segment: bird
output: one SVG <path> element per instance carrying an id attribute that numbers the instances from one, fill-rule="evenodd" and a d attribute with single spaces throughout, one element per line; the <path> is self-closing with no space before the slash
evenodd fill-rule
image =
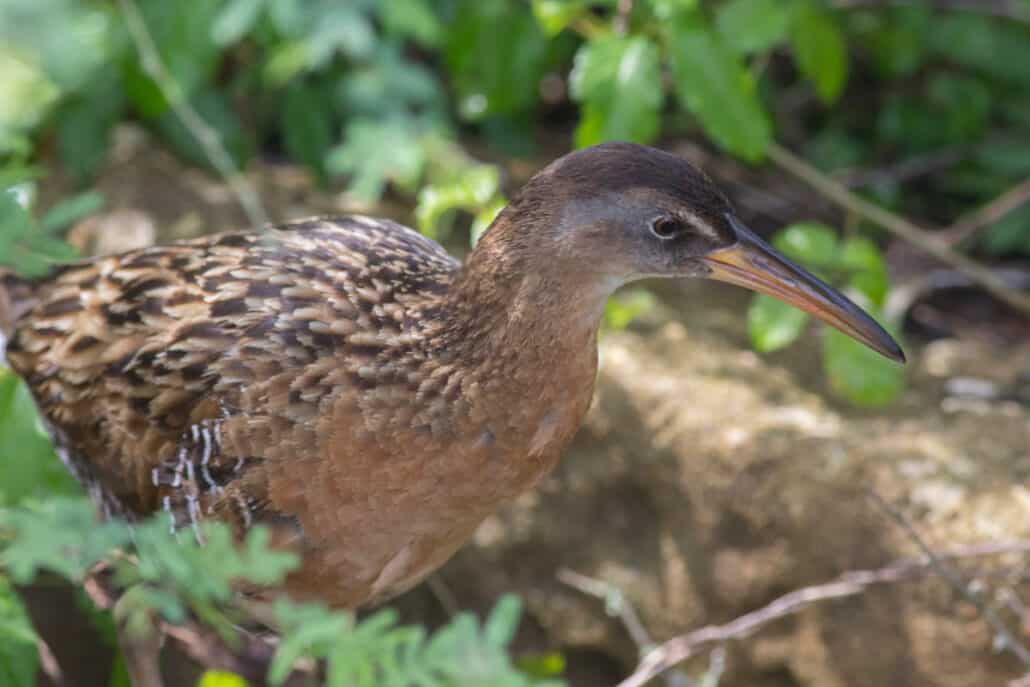
<path id="1" fill-rule="evenodd" d="M 350 609 L 379 604 L 413 587 L 448 560 L 490 514 L 535 485 L 553 469 L 585 418 L 596 382 L 598 330 L 607 298 L 623 284 L 646 278 L 706 278 L 736 284 L 793 304 L 897 362 L 905 355 L 891 336 L 855 303 L 771 247 L 742 223 L 723 194 L 702 171 L 673 153 L 616 141 L 571 152 L 537 172 L 503 209 L 462 264 L 431 239 L 392 221 L 356 215 L 304 219 L 273 227 L 231 232 L 59 265 L 42 277 L 0 276 L 0 320 L 9 366 L 26 381 L 62 459 L 90 493 L 102 515 L 135 521 L 162 511 L 185 532 L 211 520 L 229 523 L 240 537 L 258 524 L 270 529 L 272 545 L 298 553 L 301 563 L 276 592 Z"/>

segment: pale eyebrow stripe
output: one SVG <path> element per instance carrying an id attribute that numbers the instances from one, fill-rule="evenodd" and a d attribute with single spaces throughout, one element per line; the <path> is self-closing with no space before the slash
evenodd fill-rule
<path id="1" fill-rule="evenodd" d="M 700 233 L 713 240 L 718 240 L 720 237 L 717 231 L 706 221 L 698 215 L 688 211 L 679 213 L 681 217 L 692 226 Z"/>

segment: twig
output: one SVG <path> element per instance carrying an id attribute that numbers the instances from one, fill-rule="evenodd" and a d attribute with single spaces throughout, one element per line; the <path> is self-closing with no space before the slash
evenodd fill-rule
<path id="1" fill-rule="evenodd" d="M 603 600 L 609 615 L 617 616 L 638 648 L 639 656 L 644 656 L 654 648 L 655 644 L 648 631 L 641 621 L 633 606 L 617 586 L 600 579 L 590 577 L 569 569 L 558 570 L 557 577 L 560 582 L 587 595 Z M 666 684 L 672 687 L 686 687 L 692 682 L 684 675 L 677 673 L 664 675 Z"/>
<path id="2" fill-rule="evenodd" d="M 643 654 L 654 648 L 655 644 L 632 605 L 618 587 L 608 582 L 587 576 L 573 570 L 563 568 L 558 571 L 557 579 L 564 584 L 583 593 L 603 600 L 610 615 L 617 616 L 625 627 L 631 638 Z"/>
<path id="3" fill-rule="evenodd" d="M 116 631 L 120 648 L 125 658 L 125 664 L 131 683 L 135 687 L 163 687 L 163 680 L 160 668 L 161 639 L 155 628 L 151 628 L 144 634 L 139 634 L 130 630 L 126 625 L 116 619 Z"/>
<path id="4" fill-rule="evenodd" d="M 700 680 L 699 687 L 717 687 L 721 679 L 726 667 L 726 650 L 724 645 L 718 645 L 711 652 L 709 662 L 709 667 Z"/>
<path id="5" fill-rule="evenodd" d="M 817 169 L 778 144 L 773 143 L 768 150 L 769 157 L 778 166 L 799 178 L 842 207 L 886 229 L 897 236 L 915 245 L 945 263 L 964 273 L 998 299 L 1030 316 L 1030 295 L 1010 290 L 1003 280 L 986 268 L 953 250 L 945 241 L 928 233 L 911 222 L 855 194 Z"/>
<path id="6" fill-rule="evenodd" d="M 427 578 L 427 585 L 433 595 L 437 600 L 449 618 L 452 619 L 460 613 L 460 605 L 454 593 L 443 577 L 441 573 L 437 572 Z"/>
<path id="7" fill-rule="evenodd" d="M 181 653 L 207 669 L 225 670 L 238 674 L 257 687 L 267 684 L 267 673 L 276 649 L 274 642 L 248 632 L 239 631 L 235 645 L 230 646 L 215 632 L 191 618 L 178 625 L 158 619 L 153 624 L 151 635 L 155 640 L 163 640 L 174 645 Z M 112 584 L 112 571 L 109 565 L 101 564 L 92 571 L 83 584 L 83 588 L 94 604 L 101 609 L 112 609 L 119 599 L 119 592 Z M 309 683 L 310 679 L 317 671 L 317 666 L 296 664 L 285 685 L 296 687 Z M 132 644 L 135 640 L 119 630 L 119 640 Z M 131 657 L 126 653 L 127 662 Z M 140 683 L 147 687 L 150 683 Z"/>
<path id="8" fill-rule="evenodd" d="M 613 23 L 614 32 L 618 35 L 625 35 L 628 31 L 630 22 L 630 18 L 633 10 L 634 0 L 618 0 L 615 17 Z"/>
<path id="9" fill-rule="evenodd" d="M 1018 209 L 1030 201 L 1030 177 L 1003 193 L 989 202 L 968 214 L 961 217 L 949 227 L 942 232 L 943 237 L 950 245 L 955 246 L 967 239 L 983 227 L 995 223 L 1010 213 Z"/>
<path id="10" fill-rule="evenodd" d="M 1030 23 L 1030 12 L 1025 5 L 1021 6 L 1018 1 L 1008 0 L 932 0 L 928 3 L 924 0 L 834 0 L 833 5 L 838 8 L 845 9 L 891 5 L 917 5 L 924 6 L 928 4 L 937 10 L 968 11 L 995 17 L 1008 19 L 1024 23 Z"/>
<path id="11" fill-rule="evenodd" d="M 986 602 L 982 596 L 973 592 L 969 585 L 965 583 L 958 571 L 937 555 L 921 536 L 915 527 L 903 513 L 889 504 L 886 500 L 875 491 L 870 490 L 869 494 L 872 499 L 907 535 L 923 553 L 932 568 L 946 580 L 952 588 L 978 609 L 983 618 L 994 630 L 998 649 L 1008 650 L 1019 658 L 1026 666 L 1030 667 L 1030 650 L 1016 639 L 991 605 Z"/>
<path id="12" fill-rule="evenodd" d="M 209 126 L 189 102 L 178 83 L 162 61 L 156 45 L 135 0 L 119 0 L 119 4 L 132 40 L 140 57 L 144 71 L 152 78 L 178 118 L 200 144 L 207 158 L 230 186 L 253 228 L 261 228 L 269 223 L 267 214 L 258 196 L 237 167 L 231 156 L 221 141 L 217 132 Z"/>
<path id="13" fill-rule="evenodd" d="M 879 569 L 850 571 L 830 582 L 798 589 L 776 599 L 767 605 L 722 625 L 710 625 L 667 641 L 648 653 L 630 676 L 617 687 L 640 687 L 669 668 L 698 654 L 705 646 L 745 638 L 758 629 L 776 620 L 789 616 L 814 603 L 859 595 L 871 586 L 896 582 L 921 576 L 934 570 L 929 559 L 925 557 L 918 559 L 902 559 Z M 977 558 L 1012 553 L 1030 553 L 1030 540 L 1015 540 L 1005 542 L 994 542 L 961 548 L 937 554 L 937 560 Z"/>
<path id="14" fill-rule="evenodd" d="M 41 637 L 37 637 L 37 650 L 39 658 L 40 667 L 52 685 L 56 687 L 63 687 L 66 683 L 63 672 L 55 656 L 48 643 Z"/>
<path id="15" fill-rule="evenodd" d="M 868 169 L 858 168 L 847 169 L 834 173 L 833 177 L 848 188 L 864 187 L 887 181 L 900 182 L 911 180 L 949 167 L 961 161 L 968 154 L 969 146 L 952 146 L 927 154 L 905 159 L 884 167 Z"/>

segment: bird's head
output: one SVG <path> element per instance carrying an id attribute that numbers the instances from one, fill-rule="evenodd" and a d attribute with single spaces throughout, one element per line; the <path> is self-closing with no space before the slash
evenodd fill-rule
<path id="1" fill-rule="evenodd" d="M 613 288 L 626 282 L 649 277 L 701 277 L 732 283 L 776 297 L 807 312 L 895 361 L 905 361 L 901 348 L 881 326 L 851 300 L 769 246 L 738 220 L 725 196 L 702 172 L 680 157 L 649 147 L 626 143 L 606 143 L 564 155 L 532 178 L 498 222 L 505 227 L 491 238 L 503 240 L 509 248 L 532 244 L 534 252 L 543 249 L 558 269 L 587 275 Z"/>

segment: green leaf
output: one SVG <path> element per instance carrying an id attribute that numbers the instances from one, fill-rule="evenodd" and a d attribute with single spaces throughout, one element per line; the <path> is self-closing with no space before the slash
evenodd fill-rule
<path id="1" fill-rule="evenodd" d="M 510 594 L 505 594 L 497 602 L 486 622 L 484 629 L 485 640 L 494 647 L 501 648 L 507 647 L 513 639 L 518 628 L 522 606 L 521 600 L 517 596 Z"/>
<path id="2" fill-rule="evenodd" d="M 974 160 L 980 165 L 994 173 L 1012 177 L 1014 182 L 1030 176 L 1030 138 L 1022 137 L 1006 137 L 1005 139 L 994 141 L 990 140 L 980 143 L 972 153 Z"/>
<path id="3" fill-rule="evenodd" d="M 986 75 L 1024 89 L 1030 86 L 1030 71 L 1025 66 L 1030 63 L 1030 42 L 1027 31 L 1023 26 L 981 15 L 975 12 L 962 13 L 949 13 L 934 15 L 933 30 L 928 33 L 931 52 L 943 60 L 972 68 Z"/>
<path id="4" fill-rule="evenodd" d="M 31 621 L 20 599 L 8 580 L 0 575 L 0 683 L 7 687 L 35 687 L 39 661 L 37 649 L 37 636 L 31 625 Z"/>
<path id="5" fill-rule="evenodd" d="M 1024 255 L 1030 255 L 1030 204 L 1011 212 L 1001 219 L 991 225 L 981 240 L 983 246 L 987 253 L 997 256 L 1012 253 L 1020 253 Z"/>
<path id="6" fill-rule="evenodd" d="M 558 34 L 588 10 L 590 3 L 585 0 L 532 0 L 532 8 L 534 16 L 547 35 L 552 37 Z"/>
<path id="7" fill-rule="evenodd" d="M 979 78 L 940 73 L 932 76 L 927 83 L 927 99 L 934 118 L 934 129 L 940 130 L 941 144 L 982 142 L 980 140 L 988 125 L 993 105 L 992 92 Z"/>
<path id="8" fill-rule="evenodd" d="M 129 530 L 125 523 L 116 521 L 97 523 L 94 507 L 85 499 L 50 498 L 31 508 L 5 509 L 0 511 L 0 561 L 17 583 L 27 583 L 33 580 L 39 570 L 49 570 L 75 582 L 81 582 L 89 568 L 129 541 Z"/>
<path id="9" fill-rule="evenodd" d="M 726 43 L 739 53 L 744 54 L 764 51 L 783 41 L 786 37 L 791 17 L 790 4 L 782 0 L 730 0 L 719 7 L 716 17 L 716 26 Z"/>
<path id="10" fill-rule="evenodd" d="M 624 329 L 637 319 L 653 309 L 657 302 L 655 296 L 649 291 L 645 289 L 631 289 L 618 292 L 606 303 L 603 318 L 603 327 L 617 331 Z"/>
<path id="11" fill-rule="evenodd" d="M 499 189 L 499 173 L 497 168 L 491 165 L 472 165 L 448 182 L 428 185 L 419 191 L 416 214 L 420 231 L 430 236 L 440 236 L 443 217 L 454 210 L 464 210 L 475 212 L 497 207 L 496 199 Z"/>
<path id="12" fill-rule="evenodd" d="M 829 104 L 835 102 L 840 95 L 846 82 L 848 69 L 846 46 L 843 34 L 832 16 L 818 7 L 814 0 L 800 0 L 795 13 L 792 31 L 792 42 L 800 72 L 815 83 L 816 91 L 822 101 Z"/>
<path id="13" fill-rule="evenodd" d="M 308 34 L 303 37 L 307 44 L 311 60 L 309 66 L 316 68 L 326 65 L 338 52 L 352 59 L 368 59 L 376 46 L 376 33 L 368 17 L 358 9 L 349 3 L 324 3 L 316 6 L 321 9 L 310 18 Z"/>
<path id="14" fill-rule="evenodd" d="M 59 202 L 48 211 L 40 221 L 41 230 L 48 233 L 52 233 L 68 227 L 75 222 L 100 210 L 105 202 L 104 197 L 101 193 L 94 191 L 71 196 Z"/>
<path id="15" fill-rule="evenodd" d="M 757 161 L 763 158 L 772 137 L 772 129 L 767 114 L 758 98 L 753 77 L 720 37 L 708 29 L 692 22 L 670 35 L 670 54 L 674 73 L 676 94 L 685 107 L 698 117 L 706 133 L 727 150 L 749 161 Z"/>
<path id="16" fill-rule="evenodd" d="M 422 111 L 442 114 L 446 109 L 446 101 L 443 89 L 435 74 L 424 66 L 405 58 L 396 46 L 383 46 L 368 64 L 352 66 L 338 83 L 335 90 L 334 104 L 337 109 L 349 114 L 378 119 L 408 116 L 410 112 Z"/>
<path id="17" fill-rule="evenodd" d="M 177 87 L 188 97 L 204 86 L 210 84 L 221 55 L 221 49 L 211 38 L 211 27 L 222 10 L 222 0 L 190 0 L 189 12 L 184 12 L 178 3 L 170 3 L 163 0 L 144 0 L 139 6 L 158 53 Z M 127 89 L 130 94 L 143 95 L 154 85 L 150 78 L 142 69 L 137 53 L 133 51 L 126 56 L 126 74 L 129 79 L 150 82 L 150 86 L 140 85 Z M 137 103 L 137 105 L 153 107 L 153 102 Z M 160 114 L 159 110 L 146 113 L 152 116 Z"/>
<path id="18" fill-rule="evenodd" d="M 699 0 L 651 0 L 650 3 L 652 10 L 656 18 L 663 22 L 674 22 L 686 20 L 691 20 L 696 18 L 699 5 Z"/>
<path id="19" fill-rule="evenodd" d="M 813 269 L 824 269 L 837 265 L 837 254 L 838 242 L 836 234 L 833 229 L 823 224 L 811 222 L 795 223 L 785 228 L 774 237 L 773 245 L 788 257 L 798 261 Z"/>
<path id="20" fill-rule="evenodd" d="M 888 7 L 881 11 L 856 14 L 851 24 L 858 39 L 858 43 L 871 50 L 877 65 L 884 76 L 896 78 L 913 75 L 925 62 L 928 55 L 928 39 L 938 16 L 934 14 L 930 6 L 915 6 Z"/>
<path id="21" fill-rule="evenodd" d="M 270 51 L 270 55 L 264 67 L 263 76 L 269 86 L 276 88 L 284 85 L 308 67 L 311 61 L 310 51 L 307 43 L 300 41 L 287 41 L 274 45 Z"/>
<path id="22" fill-rule="evenodd" d="M 502 196 L 498 195 L 493 202 L 485 204 L 475 217 L 470 232 L 470 244 L 474 246 L 504 208 L 507 204 L 507 199 Z"/>
<path id="23" fill-rule="evenodd" d="M 205 89 L 197 92 L 189 101 L 207 125 L 214 130 L 237 165 L 242 165 L 248 155 L 250 147 L 241 121 L 224 96 L 214 89 Z M 178 153 L 193 163 L 209 168 L 213 165 L 202 146 L 192 131 L 187 128 L 177 114 L 167 109 L 154 123 L 156 129 Z"/>
<path id="24" fill-rule="evenodd" d="M 904 366 L 889 360 L 849 336 L 827 327 L 824 340 L 824 364 L 831 387 L 837 394 L 856 405 L 866 407 L 879 407 L 891 403 L 903 390 L 905 382 Z M 866 308 L 870 313 L 876 315 L 875 309 Z"/>
<path id="25" fill-rule="evenodd" d="M 57 121 L 58 146 L 62 161 L 79 180 L 92 176 L 106 157 L 110 146 L 110 134 L 114 126 L 125 111 L 126 98 L 121 81 L 117 76 L 106 75 L 98 79 L 94 87 L 87 89 L 80 95 L 65 103 L 59 110 Z"/>
<path id="26" fill-rule="evenodd" d="M 231 0 L 221 11 L 215 19 L 211 29 L 211 39 L 218 45 L 225 46 L 240 40 L 256 23 L 265 4 L 265 0 Z"/>
<path id="27" fill-rule="evenodd" d="M 347 613 L 330 611 L 320 604 L 292 604 L 280 598 L 275 605 L 275 613 L 282 630 L 282 637 L 269 668 L 268 679 L 272 685 L 281 685 L 289 675 L 295 663 L 302 658 L 316 652 L 323 654 L 328 652 L 326 645 L 330 645 L 336 639 L 344 639 L 346 629 L 354 623 L 352 617 Z"/>
<path id="28" fill-rule="evenodd" d="M 332 115 L 331 106 L 324 89 L 318 89 L 302 83 L 296 83 L 287 88 L 284 98 L 281 120 L 285 148 L 292 156 L 312 170 L 323 183 L 326 178 L 326 170 L 325 159 L 332 142 Z"/>
<path id="29" fill-rule="evenodd" d="M 305 19 L 308 14 L 307 0 L 275 0 L 268 4 L 268 12 L 270 20 L 276 31 L 285 36 L 293 38 L 304 32 L 305 28 Z"/>
<path id="30" fill-rule="evenodd" d="M 34 401 L 24 384 L 8 369 L 0 367 L 0 456 L 4 457 L 0 462 L 0 504 L 17 504 L 27 497 L 47 493 L 53 495 L 58 493 L 71 495 L 80 492 L 77 484 L 55 455 L 50 442 L 39 421 Z"/>
<path id="31" fill-rule="evenodd" d="M 527 3 L 504 0 L 457 0 L 452 6 L 453 14 L 444 43 L 446 62 L 459 98 L 458 109 L 464 119 L 479 121 L 489 116 L 522 114 L 537 102 L 539 83 L 546 65 L 548 42 L 541 28 L 535 20 Z"/>
<path id="32" fill-rule="evenodd" d="M 411 117 L 397 116 L 383 121 L 363 118 L 355 120 L 347 126 L 343 142 L 330 151 L 327 160 L 327 166 L 330 173 L 336 175 L 343 174 L 350 175 L 349 190 L 356 196 L 367 201 L 378 200 L 388 180 L 406 187 L 413 187 L 421 176 L 427 160 L 419 123 Z M 391 145 L 384 148 L 383 141 L 390 141 Z"/>
<path id="33" fill-rule="evenodd" d="M 802 333 L 810 320 L 810 316 L 797 308 L 765 294 L 758 294 L 753 297 L 748 312 L 748 329 L 749 337 L 755 349 L 761 352 L 772 352 L 783 348 L 794 342 Z"/>
<path id="34" fill-rule="evenodd" d="M 0 81 L 3 85 L 4 94 L 0 102 L 0 155 L 13 153 L 23 146 L 28 147 L 26 134 L 42 122 L 60 95 L 59 89 L 42 69 L 3 47 L 0 51 Z"/>
<path id="35" fill-rule="evenodd" d="M 644 36 L 627 38 L 613 36 L 586 43 L 577 54 L 570 80 L 572 97 L 584 104 L 584 116 L 576 132 L 577 147 L 584 147 L 608 140 L 626 140 L 644 143 L 650 142 L 656 137 L 659 127 L 659 112 L 663 99 L 658 47 Z"/>
<path id="36" fill-rule="evenodd" d="M 425 0 L 386 0 L 382 6 L 382 20 L 388 34 L 400 37 L 411 37 L 417 42 L 427 47 L 438 47 L 444 30 L 430 3 Z"/>
<path id="37" fill-rule="evenodd" d="M 107 687 L 133 687 L 129 673 L 125 656 L 123 651 L 119 648 L 117 648 L 114 660 L 111 669 L 110 679 Z"/>
<path id="38" fill-rule="evenodd" d="M 888 278 L 887 267 L 880 249 L 870 240 L 863 237 L 851 237 L 844 241 L 839 258 L 840 266 L 851 272 L 848 281 L 850 287 L 860 292 L 876 306 L 882 307 L 888 291 Z"/>
<path id="39" fill-rule="evenodd" d="M 229 526 L 219 522 L 205 522 L 201 528 L 204 545 L 199 544 L 194 537 L 180 539 L 170 532 L 166 518 L 158 517 L 136 527 L 134 540 L 140 560 L 132 574 L 143 581 L 172 588 L 196 610 L 197 604 L 228 601 L 232 596 L 232 584 L 240 580 L 266 585 L 278 583 L 287 572 L 297 566 L 299 560 L 295 555 L 269 548 L 269 533 L 267 528 L 259 526 L 249 530 L 242 546 L 238 545 Z"/>
<path id="40" fill-rule="evenodd" d="M 25 207 L 21 205 L 9 188 L 8 190 L 0 190 L 0 264 L 9 265 L 19 273 L 30 276 L 43 273 L 48 269 L 51 263 L 69 259 L 75 257 L 76 253 L 73 247 L 48 235 L 41 228 Z"/>
<path id="41" fill-rule="evenodd" d="M 122 25 L 117 8 L 105 3 L 80 2 L 76 0 L 48 0 L 41 2 L 5 0 L 0 7 L 0 54 L 8 49 L 42 68 L 48 78 L 64 93 L 77 92 L 90 87 L 97 70 L 102 70 L 124 50 L 125 41 L 121 31 Z M 6 74 L 0 74 L 0 83 L 4 84 L 4 104 L 15 107 L 23 105 L 16 90 L 12 91 Z"/>

